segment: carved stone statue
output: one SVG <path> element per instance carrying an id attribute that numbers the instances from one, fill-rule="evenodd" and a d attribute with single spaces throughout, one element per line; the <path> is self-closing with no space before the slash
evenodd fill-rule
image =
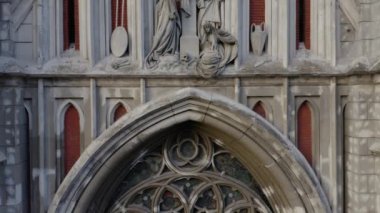
<path id="1" fill-rule="evenodd" d="M 207 23 L 208 23 L 212 24 L 214 28 L 218 29 L 221 28 L 222 24 L 222 18 L 221 13 L 222 15 L 221 8 L 221 2 L 225 0 L 197 0 L 197 5 L 199 9 L 198 20 L 198 26 L 197 26 L 200 39 L 205 36 L 204 28 L 203 26 Z"/>
<path id="2" fill-rule="evenodd" d="M 197 66 L 197 70 L 203 77 L 208 78 L 215 76 L 229 63 L 233 61 L 237 56 L 238 47 L 236 38 L 229 33 L 225 31 L 220 29 L 216 29 L 212 23 L 209 22 L 203 25 L 205 34 L 204 38 L 201 42 L 201 47 L 202 51 L 200 55 L 200 60 Z"/>
<path id="3" fill-rule="evenodd" d="M 179 14 L 177 8 L 176 4 L 176 0 L 157 0 L 156 7 L 156 29 L 153 41 L 153 45 L 151 51 L 148 55 L 145 60 L 146 67 L 149 69 L 152 69 L 156 67 L 160 61 L 160 56 L 179 54 L 179 47 L 181 31 L 181 23 Z"/>

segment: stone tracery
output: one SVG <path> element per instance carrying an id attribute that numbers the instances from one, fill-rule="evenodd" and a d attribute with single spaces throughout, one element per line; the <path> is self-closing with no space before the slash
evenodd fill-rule
<path id="1" fill-rule="evenodd" d="M 119 190 L 118 195 L 111 205 L 108 211 L 112 213 L 121 212 L 223 212 L 271 212 L 269 205 L 264 201 L 265 197 L 246 168 L 228 151 L 219 146 L 220 141 L 195 131 L 183 131 L 184 133 L 168 136 L 165 140 L 163 145 L 143 157 L 132 167 Z"/>

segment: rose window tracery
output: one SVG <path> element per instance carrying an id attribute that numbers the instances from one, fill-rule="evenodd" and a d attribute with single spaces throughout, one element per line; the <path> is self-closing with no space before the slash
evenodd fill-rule
<path id="1" fill-rule="evenodd" d="M 120 186 L 108 210 L 110 213 L 133 212 L 139 213 L 158 212 L 181 212 L 185 213 L 196 212 L 224 212 L 239 213 L 272 212 L 270 207 L 263 193 L 256 183 L 248 170 L 228 151 L 222 148 L 218 140 L 195 131 L 183 131 L 183 132 L 166 137 L 162 145 L 153 151 L 149 152 L 135 163 Z"/>

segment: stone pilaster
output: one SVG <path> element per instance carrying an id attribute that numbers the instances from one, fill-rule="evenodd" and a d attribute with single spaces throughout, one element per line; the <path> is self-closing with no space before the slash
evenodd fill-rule
<path id="1" fill-rule="evenodd" d="M 368 85 L 352 86 L 345 111 L 345 164 L 346 180 L 345 184 L 346 196 L 346 212 L 379 212 L 376 206 L 377 192 L 376 188 L 377 170 L 376 161 L 378 161 L 371 151 L 370 147 L 380 143 L 380 132 L 378 131 L 380 124 L 380 119 L 377 108 L 380 95 L 376 86 Z"/>
<path id="2" fill-rule="evenodd" d="M 11 83 L 0 87 L 0 154 L 6 157 L 0 164 L 0 212 L 25 212 L 28 208 L 29 193 L 28 191 L 29 185 L 27 180 L 29 159 L 27 153 L 28 149 L 26 116 L 23 104 L 23 93 L 22 82 L 18 80 L 14 80 L 6 82 Z"/>

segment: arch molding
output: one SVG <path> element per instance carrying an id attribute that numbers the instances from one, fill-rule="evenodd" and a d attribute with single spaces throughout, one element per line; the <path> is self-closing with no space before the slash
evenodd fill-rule
<path id="1" fill-rule="evenodd" d="M 107 209 L 111 202 L 115 187 L 122 182 L 124 176 L 136 161 L 154 147 L 160 145 L 157 139 L 166 134 L 180 131 L 184 126 L 211 136 L 219 141 L 219 145 L 233 154 L 249 172 L 263 193 L 263 196 L 271 210 L 275 212 L 331 212 L 328 201 L 311 167 L 293 144 L 272 125 L 248 108 L 224 97 L 191 88 L 187 88 L 168 95 L 146 104 L 132 111 L 114 124 L 88 147 L 66 177 L 55 196 L 48 212 L 87 212 L 91 209 Z M 102 199 L 96 199 L 102 194 Z"/>

